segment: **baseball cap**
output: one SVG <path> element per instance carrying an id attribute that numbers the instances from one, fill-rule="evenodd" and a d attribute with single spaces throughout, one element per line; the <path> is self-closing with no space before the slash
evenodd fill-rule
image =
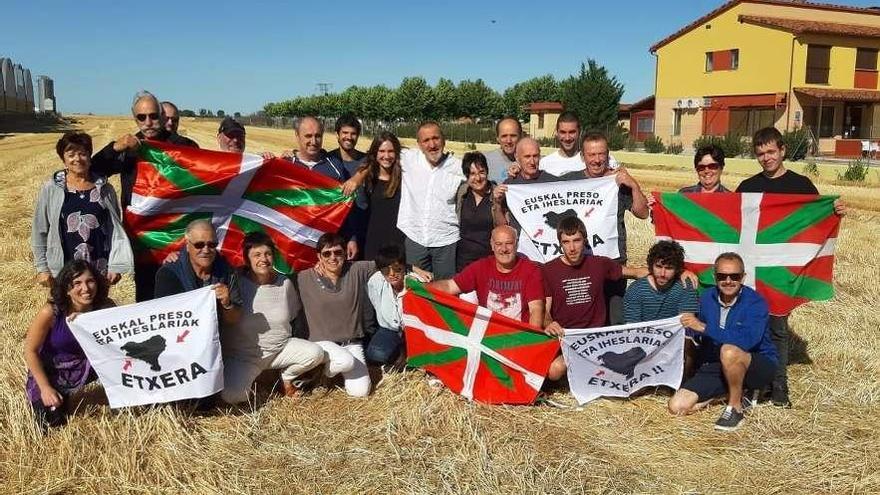
<path id="1" fill-rule="evenodd" d="M 218 133 L 227 134 L 237 131 L 241 133 L 241 134 L 245 134 L 245 129 L 243 125 L 231 117 L 225 117 L 221 123 L 219 128 Z"/>

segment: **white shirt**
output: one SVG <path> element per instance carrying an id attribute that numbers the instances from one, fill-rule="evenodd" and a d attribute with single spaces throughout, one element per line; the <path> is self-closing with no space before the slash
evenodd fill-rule
<path id="1" fill-rule="evenodd" d="M 367 283 L 367 292 L 369 299 L 375 310 L 376 314 L 376 319 L 379 326 L 386 329 L 398 331 L 402 329 L 402 310 L 401 299 L 403 295 L 403 291 L 395 295 L 393 288 L 380 271 L 376 271 L 369 279 Z"/>
<path id="2" fill-rule="evenodd" d="M 461 160 L 449 154 L 440 166 L 432 167 L 426 157 L 419 149 L 403 149 L 401 153 L 402 180 L 401 189 L 401 200 L 397 222 L 397 226 L 410 240 L 424 247 L 441 247 L 451 245 L 459 240 L 459 225 L 455 210 L 455 195 L 459 186 L 465 179 L 461 170 Z"/>
<path id="3" fill-rule="evenodd" d="M 570 157 L 564 156 L 558 149 L 557 151 L 542 158 L 539 164 L 539 169 L 559 177 L 566 173 L 574 171 L 581 171 L 585 169 L 585 164 L 582 159 L 581 154 L 577 153 Z M 619 168 L 619 163 L 609 152 L 608 159 L 608 167 L 612 170 Z"/>

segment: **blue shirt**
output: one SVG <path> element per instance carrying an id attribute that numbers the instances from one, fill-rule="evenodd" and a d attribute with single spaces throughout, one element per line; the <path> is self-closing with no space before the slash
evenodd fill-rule
<path id="1" fill-rule="evenodd" d="M 720 347 L 725 344 L 730 344 L 750 353 L 755 352 L 764 356 L 774 363 L 778 365 L 778 355 L 775 347 L 770 338 L 768 305 L 763 297 L 750 287 L 743 286 L 736 300 L 729 309 L 723 329 L 721 325 L 721 306 L 717 287 L 713 287 L 703 292 L 700 298 L 700 309 L 698 317 L 707 326 L 701 337 L 701 357 L 704 362 L 720 361 Z"/>

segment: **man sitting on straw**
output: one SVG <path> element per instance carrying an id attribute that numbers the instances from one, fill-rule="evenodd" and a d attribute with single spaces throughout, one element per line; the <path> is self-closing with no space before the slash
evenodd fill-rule
<path id="1" fill-rule="evenodd" d="M 730 252 L 717 256 L 714 266 L 716 287 L 705 291 L 700 298 L 699 317 L 688 313 L 681 317 L 682 324 L 700 334 L 700 364 L 695 375 L 686 381 L 670 400 L 668 406 L 670 413 L 677 415 L 691 414 L 707 406 L 712 399 L 728 395 L 727 405 L 715 425 L 717 430 L 732 431 L 738 428 L 750 404 L 743 394 L 743 389 L 758 390 L 769 385 L 773 379 L 778 365 L 777 351 L 771 340 L 768 323 L 768 306 L 764 298 L 751 288 L 743 285 L 744 263 L 738 254 Z"/>

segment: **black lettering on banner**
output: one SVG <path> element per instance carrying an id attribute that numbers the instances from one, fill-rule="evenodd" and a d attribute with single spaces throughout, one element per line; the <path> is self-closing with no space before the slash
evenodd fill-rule
<path id="1" fill-rule="evenodd" d="M 121 373 L 121 384 L 126 387 L 130 388 L 134 388 L 133 387 L 132 375 L 130 375 L 126 373 Z"/>
<path id="2" fill-rule="evenodd" d="M 142 377 L 148 382 L 149 388 L 148 390 L 159 389 L 161 389 L 161 386 L 159 384 L 159 377 Z"/>
<path id="3" fill-rule="evenodd" d="M 169 373 L 164 373 L 160 376 L 162 383 L 163 387 L 168 388 L 168 387 L 172 387 L 176 385 L 176 383 L 174 383 L 174 377 L 172 373 L 168 372 Z"/>
<path id="4" fill-rule="evenodd" d="M 592 237 L 592 247 L 595 247 L 601 244 L 604 244 L 605 242 L 600 236 L 594 233 Z"/>
<path id="5" fill-rule="evenodd" d="M 185 369 L 181 368 L 174 371 L 176 377 L 179 383 L 185 383 L 189 381 L 189 377 L 188 377 Z"/>
<path id="6" fill-rule="evenodd" d="M 208 373 L 207 372 L 207 370 L 194 361 L 191 365 L 191 376 L 194 381 L 199 375 Z"/>

